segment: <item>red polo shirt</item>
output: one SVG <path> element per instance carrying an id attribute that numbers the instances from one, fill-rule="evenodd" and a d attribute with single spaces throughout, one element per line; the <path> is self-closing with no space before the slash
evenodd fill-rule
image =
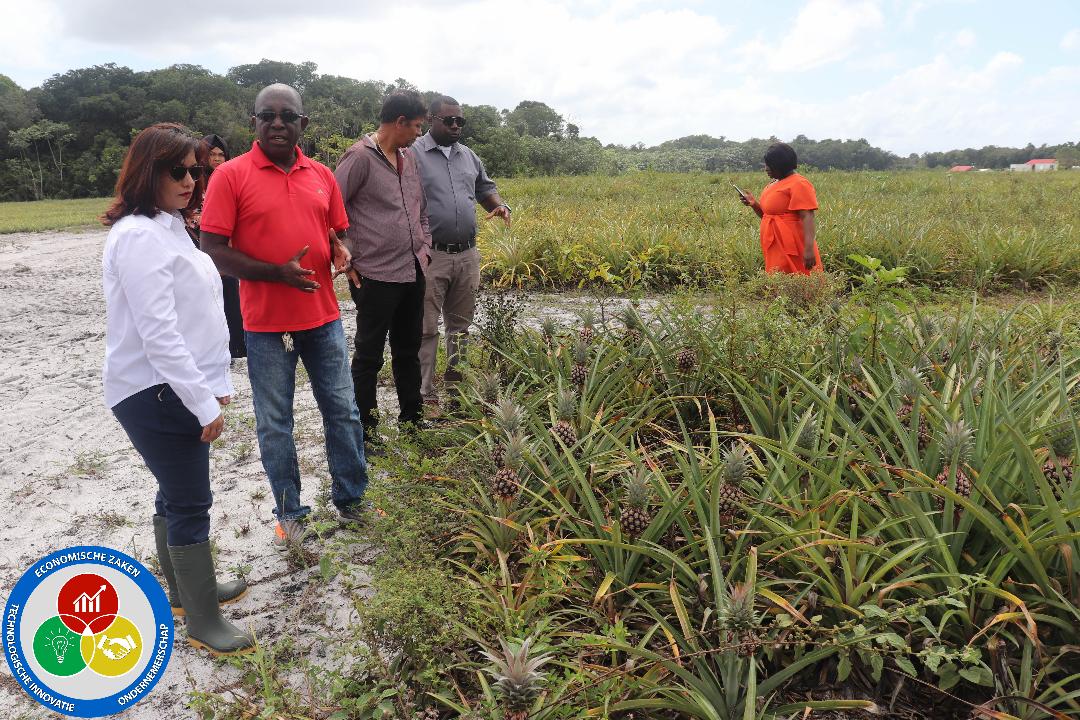
<path id="1" fill-rule="evenodd" d="M 306 157 L 297 146 L 297 161 L 288 174 L 268 160 L 256 141 L 250 151 L 219 166 L 212 175 L 206 194 L 201 219 L 201 230 L 229 237 L 233 248 L 255 259 L 276 264 L 287 262 L 306 245 L 310 249 L 300 261 L 301 266 L 316 271 L 311 278 L 321 285 L 314 293 L 307 293 L 282 283 L 241 280 L 240 291 L 244 329 L 254 332 L 278 332 L 312 329 L 337 319 L 340 315 L 331 275 L 331 259 L 328 235 L 330 228 L 342 233 L 349 225 L 337 181 L 328 167 Z"/>

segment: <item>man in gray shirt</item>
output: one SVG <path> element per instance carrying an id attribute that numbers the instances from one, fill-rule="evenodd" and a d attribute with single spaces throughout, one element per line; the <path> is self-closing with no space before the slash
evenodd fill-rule
<path id="1" fill-rule="evenodd" d="M 427 213 L 432 240 L 432 260 L 428 270 L 420 358 L 422 378 L 421 393 L 425 404 L 437 414 L 438 399 L 433 383 L 439 338 L 438 325 L 441 316 L 446 334 L 447 370 L 444 376 L 446 382 L 457 382 L 462 378 L 456 366 L 475 313 L 475 295 L 480 281 L 480 259 L 476 244 L 477 225 L 475 205 L 479 203 L 488 213 L 487 218 L 499 217 L 510 227 L 511 210 L 498 194 L 495 183 L 489 178 L 479 157 L 470 149 L 459 142 L 465 122 L 459 102 L 443 95 L 432 101 L 430 108 L 430 130 L 409 148 L 419 168 L 427 201 Z"/>

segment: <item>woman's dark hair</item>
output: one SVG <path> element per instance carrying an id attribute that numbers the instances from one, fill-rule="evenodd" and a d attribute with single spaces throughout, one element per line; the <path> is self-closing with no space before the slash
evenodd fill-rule
<path id="1" fill-rule="evenodd" d="M 141 215 L 152 217 L 159 211 L 156 204 L 159 183 L 168 169 L 182 164 L 189 152 L 197 152 L 200 142 L 183 126 L 172 123 L 159 123 L 142 130 L 132 142 L 125 157 L 115 189 L 115 200 L 101 218 L 104 225 L 111 226 L 127 215 Z M 187 208 L 198 208 L 202 199 L 202 184 L 197 182 Z"/>
<path id="2" fill-rule="evenodd" d="M 764 155 L 764 163 L 780 177 L 785 177 L 793 172 L 798 167 L 798 159 L 795 150 L 789 145 L 785 143 L 779 142 L 769 146 Z"/>
<path id="3" fill-rule="evenodd" d="M 399 117 L 403 117 L 410 121 L 426 116 L 428 110 L 418 94 L 410 92 L 395 92 L 385 98 L 380 111 L 379 118 L 381 123 L 391 123 L 396 121 Z"/>

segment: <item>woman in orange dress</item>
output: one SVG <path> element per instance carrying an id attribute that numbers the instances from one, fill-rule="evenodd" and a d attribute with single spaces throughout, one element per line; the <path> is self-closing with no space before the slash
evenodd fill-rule
<path id="1" fill-rule="evenodd" d="M 818 207 L 815 189 L 807 179 L 795 172 L 797 165 L 797 156 L 793 148 L 784 143 L 775 143 L 768 148 L 764 157 L 766 174 L 774 181 L 764 188 L 759 202 L 748 192 L 742 194 L 742 202 L 753 209 L 761 219 L 760 234 L 766 272 L 778 272 L 808 274 L 815 269 L 823 269 L 816 241 L 815 211 Z"/>

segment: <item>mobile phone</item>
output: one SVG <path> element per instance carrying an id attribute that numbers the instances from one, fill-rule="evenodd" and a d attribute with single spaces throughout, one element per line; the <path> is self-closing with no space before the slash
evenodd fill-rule
<path id="1" fill-rule="evenodd" d="M 746 197 L 746 193 L 739 188 L 738 186 L 733 183 L 732 182 L 732 187 L 737 191 L 740 196 L 740 197 L 744 198 Z"/>

